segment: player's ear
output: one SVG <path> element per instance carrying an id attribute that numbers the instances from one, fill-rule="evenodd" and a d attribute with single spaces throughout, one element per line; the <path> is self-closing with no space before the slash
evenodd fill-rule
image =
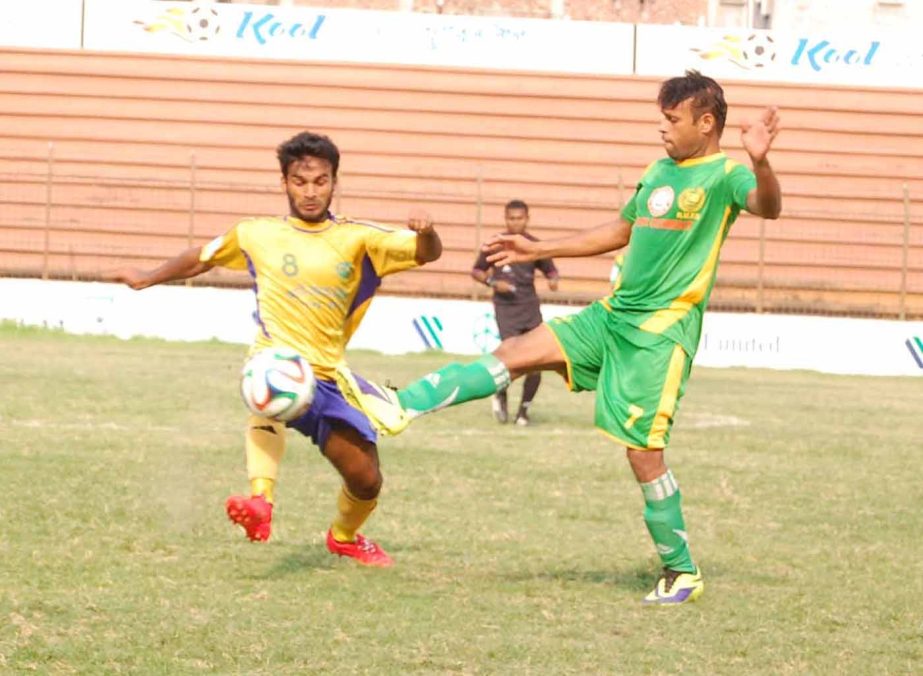
<path id="1" fill-rule="evenodd" d="M 700 132 L 704 135 L 708 135 L 714 132 L 716 128 L 716 120 L 714 115 L 708 111 L 699 116 L 698 125 Z"/>

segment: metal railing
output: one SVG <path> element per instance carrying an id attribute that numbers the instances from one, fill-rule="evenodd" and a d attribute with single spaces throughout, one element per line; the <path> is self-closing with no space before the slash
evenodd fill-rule
<path id="1" fill-rule="evenodd" d="M 277 213 L 284 205 L 277 186 L 203 180 L 195 153 L 189 155 L 188 164 L 161 167 L 171 178 L 129 177 L 119 170 L 108 176 L 60 169 L 53 144 L 49 144 L 46 158 L 31 158 L 33 171 L 4 171 L 0 152 L 0 274 L 47 278 L 97 279 L 104 268 L 136 261 L 153 261 L 210 238 L 240 218 L 258 212 Z M 720 271 L 711 307 L 759 312 L 795 312 L 915 318 L 923 316 L 923 222 L 916 216 L 908 182 L 897 183 L 885 219 L 880 214 L 784 212 L 782 222 L 808 224 L 818 217 L 865 222 L 864 231 L 844 228 L 840 240 L 825 242 L 795 227 L 782 238 L 767 233 L 767 222 L 750 220 L 747 228 L 737 224 L 722 257 L 727 272 Z M 352 187 L 349 175 L 341 176 L 333 210 L 348 210 L 352 216 L 387 221 L 377 213 L 357 213 L 352 203 L 373 200 L 380 212 L 411 202 L 424 204 L 438 215 L 441 209 L 467 212 L 448 224 L 447 251 L 454 253 L 457 262 L 442 268 L 446 281 L 440 284 L 404 282 L 390 290 L 396 293 L 483 297 L 483 290 L 466 276 L 488 228 L 502 225 L 495 219 L 488 224 L 484 213 L 501 214 L 505 199 L 479 169 L 459 186 L 458 176 L 443 190 L 392 190 Z M 598 223 L 613 218 L 625 194 L 621 168 L 613 167 L 612 201 L 542 199 L 530 200 L 534 232 L 583 227 L 598 213 Z M 597 260 L 572 269 L 564 291 L 554 295 L 555 302 L 584 302 L 607 291 L 607 261 Z M 542 219 L 542 212 L 563 207 L 583 214 L 588 221 L 564 227 Z M 820 246 L 830 255 L 824 261 L 777 253 Z M 217 274 L 198 281 L 207 284 L 246 284 L 247 279 Z M 110 214 L 122 221 L 115 225 L 104 220 Z M 873 260 L 868 251 L 885 252 Z M 734 245 L 749 251 L 728 252 Z M 33 170 L 40 161 L 45 171 Z"/>

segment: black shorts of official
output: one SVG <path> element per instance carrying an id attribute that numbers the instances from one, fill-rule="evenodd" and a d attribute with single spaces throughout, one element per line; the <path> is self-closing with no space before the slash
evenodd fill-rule
<path id="1" fill-rule="evenodd" d="M 523 304 L 494 304 L 495 314 L 501 340 L 524 334 L 538 326 L 543 322 L 539 304 L 525 303 Z"/>

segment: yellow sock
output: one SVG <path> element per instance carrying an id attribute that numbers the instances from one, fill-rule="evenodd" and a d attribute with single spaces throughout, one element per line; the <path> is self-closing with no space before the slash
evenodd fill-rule
<path id="1" fill-rule="evenodd" d="M 365 522 L 377 505 L 377 499 L 362 500 L 352 495 L 344 484 L 337 500 L 338 513 L 331 525 L 331 529 L 334 539 L 340 542 L 354 542 L 356 533 Z"/>
<path id="2" fill-rule="evenodd" d="M 281 423 L 257 416 L 249 416 L 245 438 L 245 449 L 248 475 L 252 495 L 263 495 L 269 503 L 273 503 L 273 489 L 278 476 L 279 466 L 285 451 L 285 426 Z"/>
<path id="3" fill-rule="evenodd" d="M 273 492 L 275 482 L 273 479 L 262 477 L 258 477 L 250 479 L 250 492 L 251 496 L 262 495 L 268 503 L 274 503 Z"/>

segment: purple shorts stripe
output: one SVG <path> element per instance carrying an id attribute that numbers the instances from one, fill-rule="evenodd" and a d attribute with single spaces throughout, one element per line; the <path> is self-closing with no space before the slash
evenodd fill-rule
<path id="1" fill-rule="evenodd" d="M 308 411 L 301 417 L 288 423 L 287 426 L 295 429 L 312 440 L 323 451 L 332 428 L 345 424 L 357 431 L 360 436 L 371 443 L 377 443 L 377 433 L 364 413 L 353 407 L 345 400 L 336 383 L 318 379 L 314 400 Z"/>

